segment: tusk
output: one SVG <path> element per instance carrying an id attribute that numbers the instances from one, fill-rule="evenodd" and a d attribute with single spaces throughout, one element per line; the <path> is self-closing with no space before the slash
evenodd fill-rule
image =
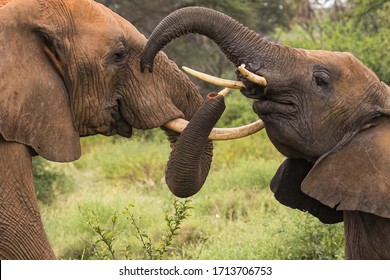
<path id="1" fill-rule="evenodd" d="M 254 122 L 247 125 L 233 128 L 213 128 L 209 136 L 209 140 L 230 140 L 242 138 L 253 134 L 259 131 L 264 128 L 264 124 L 262 120 L 258 120 Z M 166 123 L 164 126 L 169 129 L 179 133 L 182 133 L 184 129 L 185 129 L 189 122 L 186 120 L 179 118 Z"/>
<path id="2" fill-rule="evenodd" d="M 200 79 L 204 81 L 218 86 L 235 89 L 244 89 L 246 88 L 244 84 L 240 81 L 236 81 L 224 79 L 212 76 L 192 69 L 187 67 L 183 66 L 183 70 L 189 74 Z"/>
<path id="3" fill-rule="evenodd" d="M 218 91 L 218 95 L 221 95 L 225 97 L 230 91 L 232 89 L 228 88 L 226 88 L 224 89 L 219 92 Z"/>
<path id="4" fill-rule="evenodd" d="M 265 78 L 261 76 L 255 74 L 246 69 L 244 64 L 240 66 L 239 65 L 238 69 L 242 75 L 250 81 L 258 85 L 265 87 L 267 84 L 267 82 Z"/>

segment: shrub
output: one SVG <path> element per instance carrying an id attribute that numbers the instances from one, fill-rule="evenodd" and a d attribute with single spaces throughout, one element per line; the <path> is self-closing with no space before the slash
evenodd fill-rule
<path id="1" fill-rule="evenodd" d="M 388 67 L 390 59 L 387 53 L 390 46 L 390 31 L 389 27 L 390 19 L 389 15 L 390 7 L 390 2 L 370 5 L 369 1 L 356 1 L 356 3 L 352 3 L 351 8 L 346 11 L 339 14 L 326 16 L 318 20 L 309 21 L 305 22 L 305 26 L 297 24 L 287 31 L 277 31 L 273 36 L 279 38 L 281 43 L 299 48 L 312 49 L 320 49 L 336 51 L 346 51 L 352 53 L 379 76 L 381 80 L 388 84 L 390 83 L 390 68 Z"/>
<path id="2" fill-rule="evenodd" d="M 71 180 L 64 172 L 53 166 L 47 161 L 40 157 L 34 157 L 32 161 L 33 163 L 33 171 L 34 183 L 37 197 L 39 201 L 46 204 L 50 204 L 52 202 L 56 195 L 65 193 L 71 190 L 72 186 Z"/>
<path id="3" fill-rule="evenodd" d="M 183 221 L 189 216 L 189 211 L 192 207 L 190 205 L 191 200 L 180 201 L 174 198 L 173 204 L 174 212 L 171 216 L 166 211 L 165 216 L 166 227 L 165 234 L 161 235 L 159 240 L 154 242 L 148 234 L 142 230 L 139 224 L 140 218 L 136 218 L 131 211 L 134 205 L 129 205 L 123 212 L 135 232 L 134 236 L 140 241 L 143 254 L 143 259 L 156 260 L 162 260 L 172 248 L 174 239 L 179 235 Z M 92 216 L 88 216 L 81 208 L 79 208 L 87 223 L 91 228 L 95 236 L 95 240 L 85 248 L 82 258 L 99 259 L 133 259 L 133 248 L 132 244 L 126 245 L 124 251 L 118 252 L 114 249 L 114 242 L 116 239 L 116 229 L 118 220 L 118 216 L 116 210 L 103 226 L 99 217 L 94 211 L 91 211 Z"/>

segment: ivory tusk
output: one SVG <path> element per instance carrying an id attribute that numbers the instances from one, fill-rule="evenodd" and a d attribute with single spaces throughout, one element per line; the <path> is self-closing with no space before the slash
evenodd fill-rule
<path id="1" fill-rule="evenodd" d="M 224 89 L 219 92 L 218 91 L 218 95 L 221 95 L 225 97 L 230 91 L 232 89 L 228 88 L 226 88 Z"/>
<path id="2" fill-rule="evenodd" d="M 209 136 L 209 140 L 230 140 L 242 138 L 253 134 L 259 131 L 264 128 L 264 124 L 262 120 L 258 120 L 254 122 L 247 125 L 242 126 L 233 128 L 213 128 Z M 180 118 L 170 121 L 164 125 L 167 128 L 179 133 L 182 133 L 184 129 L 185 129 L 189 122 L 186 120 Z"/>
<path id="3" fill-rule="evenodd" d="M 261 76 L 255 74 L 251 72 L 245 68 L 245 65 L 242 65 L 238 67 L 238 69 L 242 75 L 250 81 L 258 85 L 265 87 L 267 84 L 267 82 L 265 78 Z"/>
<path id="4" fill-rule="evenodd" d="M 204 81 L 218 86 L 235 89 L 244 89 L 246 88 L 244 84 L 240 81 L 236 81 L 224 79 L 212 76 L 192 69 L 187 67 L 183 66 L 183 70 L 189 74 Z"/>

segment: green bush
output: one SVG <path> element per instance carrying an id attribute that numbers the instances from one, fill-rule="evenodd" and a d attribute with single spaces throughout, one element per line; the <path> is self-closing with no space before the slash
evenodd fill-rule
<path id="1" fill-rule="evenodd" d="M 285 223 L 286 231 L 295 234 L 286 234 L 278 244 L 278 254 L 277 258 L 284 259 L 326 260 L 343 259 L 344 255 L 343 224 L 329 225 L 325 225 L 320 222 L 309 214 L 299 213 L 299 215 L 290 218 L 294 219 L 295 221 L 288 220 L 284 218 L 279 222 Z"/>
<path id="2" fill-rule="evenodd" d="M 366 1 L 351 1 L 351 7 L 345 12 L 335 15 L 333 14 L 324 16 L 318 20 L 306 21 L 305 24 L 294 24 L 290 30 L 283 30 L 279 29 L 273 36 L 279 39 L 281 43 L 299 48 L 310 49 L 321 49 L 326 50 L 351 52 L 364 64 L 375 72 L 381 80 L 388 84 L 390 83 L 390 58 L 387 53 L 390 48 L 390 2 L 382 1 L 376 1 L 382 3 L 371 3 L 377 0 L 368 0 Z"/>
<path id="3" fill-rule="evenodd" d="M 180 201 L 175 198 L 172 203 L 174 212 L 170 216 L 168 212 L 165 213 L 165 233 L 161 234 L 159 240 L 155 241 L 146 232 L 142 230 L 139 224 L 140 217 L 137 218 L 132 212 L 133 205 L 127 206 L 123 212 L 127 220 L 127 232 L 133 232 L 132 236 L 136 238 L 140 241 L 140 245 L 142 254 L 142 259 L 155 260 L 160 260 L 167 257 L 165 256 L 174 249 L 173 245 L 174 239 L 178 237 L 180 233 L 182 224 L 189 216 L 189 211 L 192 207 L 190 205 L 191 200 Z M 101 219 L 93 210 L 89 216 L 80 208 L 79 208 L 86 222 L 90 227 L 94 234 L 94 240 L 87 245 L 82 255 L 82 259 L 132 259 L 138 256 L 134 256 L 134 252 L 137 251 L 131 243 L 125 245 L 125 250 L 120 250 L 116 251 L 114 247 L 117 233 L 116 231 L 118 220 L 118 216 L 116 210 L 106 223 L 102 224 Z"/>
<path id="4" fill-rule="evenodd" d="M 62 194 L 71 191 L 72 185 L 71 179 L 62 171 L 57 167 L 52 166 L 49 162 L 40 157 L 34 157 L 32 161 L 33 163 L 33 169 L 34 183 L 37 197 L 40 202 L 44 203 L 49 204 L 55 199 L 56 195 Z"/>

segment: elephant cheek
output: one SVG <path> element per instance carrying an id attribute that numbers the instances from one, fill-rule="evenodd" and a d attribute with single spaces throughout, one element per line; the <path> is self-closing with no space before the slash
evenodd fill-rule
<path id="1" fill-rule="evenodd" d="M 140 129 L 149 129 L 156 128 L 162 126 L 169 121 L 178 118 L 183 118 L 184 116 L 182 112 L 174 105 L 172 101 L 165 97 L 159 98 L 155 97 L 149 100 L 145 97 L 142 97 L 138 99 L 126 100 L 121 103 L 120 109 L 120 113 L 126 123 L 135 128 Z"/>
<path id="2" fill-rule="evenodd" d="M 292 158 L 304 158 L 308 159 L 307 155 L 305 155 L 299 147 L 304 145 L 299 141 L 299 137 L 293 136 L 297 133 L 295 130 L 289 127 L 284 124 L 265 122 L 265 129 L 268 136 L 270 140 L 277 150 L 282 154 L 287 157 Z"/>

